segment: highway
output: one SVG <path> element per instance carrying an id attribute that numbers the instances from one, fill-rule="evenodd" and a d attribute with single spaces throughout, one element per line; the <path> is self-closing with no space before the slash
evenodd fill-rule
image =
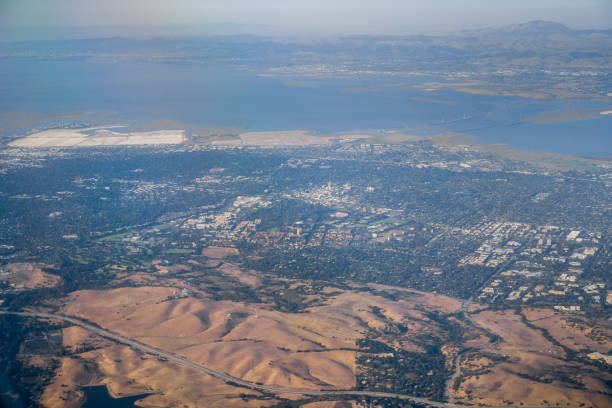
<path id="1" fill-rule="evenodd" d="M 15 312 L 0 310 L 0 314 L 7 314 L 26 317 L 52 319 L 64 321 L 80 327 L 102 337 L 131 347 L 144 352 L 211 376 L 232 384 L 257 391 L 279 395 L 324 396 L 361 396 L 377 398 L 390 398 L 410 401 L 430 407 L 449 408 L 465 408 L 471 406 L 465 403 L 457 404 L 450 402 L 435 401 L 424 398 L 403 394 L 369 391 L 345 390 L 314 390 L 292 389 L 253 383 L 207 367 L 170 352 L 157 348 L 93 325 L 75 317 L 54 314 L 35 312 Z M 545 408 L 545 406 L 530 406 L 524 405 L 516 406 L 506 405 L 502 407 L 486 407 L 490 408 Z M 469 304 L 469 300 L 465 305 L 464 310 Z"/>
<path id="2" fill-rule="evenodd" d="M 173 362 L 180 365 L 245 388 L 277 395 L 327 396 L 344 396 L 348 395 L 381 398 L 390 398 L 406 400 L 433 407 L 448 408 L 466 407 L 461 405 L 436 401 L 409 395 L 370 391 L 342 390 L 316 390 L 290 389 L 253 383 L 207 367 L 170 352 L 142 343 L 138 341 L 101 328 L 74 317 L 54 314 L 33 312 L 13 312 L 0 310 L 0 314 L 8 314 L 26 317 L 53 319 L 64 321 L 80 327 L 107 339 L 126 345 L 144 352 Z"/>

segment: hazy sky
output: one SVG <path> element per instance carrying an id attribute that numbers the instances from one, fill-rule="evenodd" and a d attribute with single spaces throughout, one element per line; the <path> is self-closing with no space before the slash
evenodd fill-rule
<path id="1" fill-rule="evenodd" d="M 193 24 L 235 23 L 273 27 L 280 30 L 296 30 L 333 33 L 401 33 L 454 31 L 460 29 L 496 26 L 539 19 L 557 21 L 574 28 L 612 28 L 612 0 L 0 0 L 0 27 L 7 29 L 30 27 L 57 27 L 62 28 L 90 26 L 127 25 L 131 26 Z"/>

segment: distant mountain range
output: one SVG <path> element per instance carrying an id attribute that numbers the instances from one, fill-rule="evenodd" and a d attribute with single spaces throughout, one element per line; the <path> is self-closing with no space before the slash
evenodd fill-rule
<path id="1" fill-rule="evenodd" d="M 466 30 L 464 33 L 481 35 L 484 34 L 507 35 L 548 35 L 563 34 L 568 35 L 576 31 L 560 23 L 547 21 L 538 20 L 525 23 L 509 25 L 499 28 L 489 28 L 474 30 Z"/>
<path id="2" fill-rule="evenodd" d="M 213 27 L 190 36 L 179 36 L 182 30 L 153 32 L 146 36 L 128 35 L 106 35 L 100 30 L 97 38 L 8 42 L 0 42 L 0 56 L 54 59 L 72 58 L 125 59 L 180 63 L 230 63 L 274 75 L 280 74 L 316 76 L 338 73 L 345 75 L 376 72 L 394 75 L 401 72 L 437 76 L 446 82 L 452 78 L 458 82 L 486 83 L 504 94 L 514 94 L 518 82 L 528 93 L 537 88 L 539 95 L 553 95 L 565 98 L 580 96 L 607 98 L 612 81 L 610 74 L 612 66 L 612 30 L 573 30 L 559 23 L 544 21 L 534 21 L 498 28 L 488 28 L 443 35 L 423 35 L 383 36 L 361 35 L 326 37 L 258 36 L 245 34 L 225 35 L 210 34 L 216 31 Z"/>
<path id="3" fill-rule="evenodd" d="M 227 23 L 209 23 L 200 24 L 157 26 L 107 26 L 85 27 L 39 27 L 17 28 L 0 28 L 0 42 L 46 40 L 90 39 L 94 38 L 125 37 L 141 38 L 178 37 L 226 36 L 242 35 L 289 38 L 324 38 L 320 35 L 311 34 L 297 34 L 293 32 L 283 32 L 268 26 L 251 24 Z M 562 24 L 555 22 L 538 20 L 525 23 L 500 27 L 465 30 L 458 33 L 449 33 L 441 36 L 472 35 L 521 35 L 525 36 L 536 35 L 543 35 L 548 36 L 558 34 L 573 35 L 577 33 L 588 34 L 598 33 L 612 35 L 612 29 L 602 30 L 573 30 Z"/>
<path id="4" fill-rule="evenodd" d="M 612 29 L 604 30 L 573 30 L 562 24 L 554 22 L 544 21 L 534 21 L 526 23 L 511 25 L 499 28 L 490 28 L 460 32 L 457 36 L 444 36 L 444 38 L 450 38 L 473 37 L 484 43 L 501 43 L 509 41 L 523 41 L 528 40 L 537 43 L 541 46 L 574 47 L 591 47 L 595 45 L 605 48 L 609 48 L 610 40 L 612 40 Z"/>

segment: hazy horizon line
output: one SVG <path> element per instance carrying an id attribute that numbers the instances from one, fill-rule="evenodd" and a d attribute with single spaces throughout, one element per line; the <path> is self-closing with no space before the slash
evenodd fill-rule
<path id="1" fill-rule="evenodd" d="M 552 20 L 530 20 L 508 24 L 483 24 L 451 30 L 431 29 L 418 29 L 408 30 L 404 27 L 398 27 L 385 30 L 347 30 L 343 32 L 332 30 L 310 30 L 302 28 L 290 28 L 261 24 L 230 22 L 169 24 L 153 24 L 131 25 L 126 24 L 108 25 L 56 26 L 16 27 L 0 28 L 0 42 L 9 42 L 51 40 L 71 40 L 118 37 L 143 39 L 148 38 L 223 36 L 239 35 L 271 37 L 287 36 L 292 37 L 312 37 L 316 38 L 346 36 L 398 36 L 417 35 L 440 36 L 464 33 L 473 31 L 501 29 L 514 26 L 540 22 L 563 25 L 572 31 L 612 31 L 612 25 L 606 28 L 598 27 L 573 27 L 567 24 Z"/>

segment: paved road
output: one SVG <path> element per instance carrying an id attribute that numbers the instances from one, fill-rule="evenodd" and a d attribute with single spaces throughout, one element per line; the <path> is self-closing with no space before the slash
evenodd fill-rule
<path id="1" fill-rule="evenodd" d="M 408 395 L 391 393 L 368 391 L 336 390 L 314 390 L 292 389 L 256 384 L 207 367 L 170 352 L 140 342 L 135 340 L 98 327 L 76 318 L 67 316 L 45 313 L 0 311 L 0 314 L 9 314 L 27 317 L 57 319 L 73 324 L 103 337 L 129 346 L 155 356 L 166 359 L 182 366 L 187 367 L 214 377 L 249 389 L 280 395 L 327 396 L 341 396 L 345 395 L 364 396 L 379 398 L 391 398 L 407 400 L 433 407 L 448 408 L 457 408 L 466 406 L 434 401 Z"/>
<path id="2" fill-rule="evenodd" d="M 55 319 L 64 321 L 92 332 L 100 336 L 129 346 L 155 356 L 166 359 L 182 366 L 190 368 L 230 383 L 254 390 L 279 395 L 324 396 L 362 396 L 378 398 L 390 398 L 410 401 L 431 407 L 448 408 L 466 408 L 469 404 L 457 404 L 450 402 L 440 402 L 409 395 L 370 391 L 338 390 L 314 390 L 292 389 L 253 383 L 207 367 L 170 352 L 147 345 L 138 341 L 95 326 L 77 318 L 61 315 L 32 312 L 13 312 L 0 310 L 0 314 L 8 314 L 27 317 Z M 489 408 L 548 408 L 543 406 L 511 406 L 507 405 L 502 407 L 486 407 Z"/>
<path id="3" fill-rule="evenodd" d="M 445 399 L 452 403 L 454 400 L 452 390 L 455 380 L 461 375 L 461 360 L 465 352 L 477 350 L 482 351 L 486 349 L 491 348 L 499 342 L 499 336 L 486 344 L 465 348 L 458 353 L 454 360 L 454 369 L 453 373 L 446 383 L 445 392 Z M 488 333 L 491 333 L 486 329 L 485 329 L 470 316 L 469 308 L 473 301 L 474 296 L 480 293 L 484 287 L 488 285 L 499 272 L 509 265 L 509 262 L 505 262 L 493 271 L 493 272 L 483 283 L 479 288 L 475 290 L 471 296 L 466 300 L 462 304 L 460 311 L 466 320 L 474 326 L 483 330 Z"/>

